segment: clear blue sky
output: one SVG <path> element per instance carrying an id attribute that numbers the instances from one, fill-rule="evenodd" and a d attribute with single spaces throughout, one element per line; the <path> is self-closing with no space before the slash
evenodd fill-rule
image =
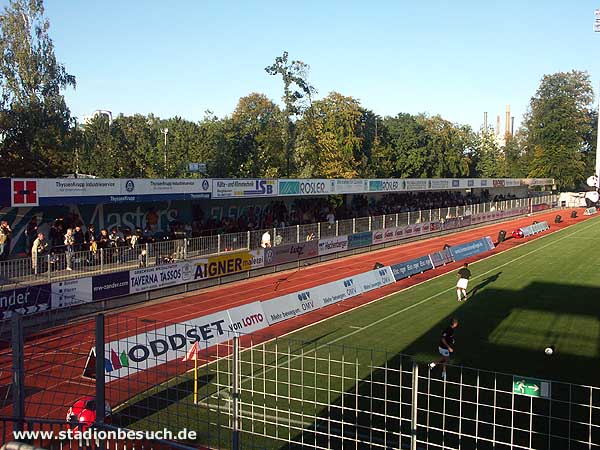
<path id="1" fill-rule="evenodd" d="M 45 0 L 58 59 L 77 77 L 77 88 L 65 94 L 73 114 L 81 118 L 99 108 L 127 114 L 152 112 L 161 117 L 179 116 L 199 121 L 207 108 L 222 116 L 232 113 L 240 96 L 259 91 L 280 103 L 281 80 L 266 74 L 264 68 L 286 49 L 292 59 L 300 59 L 311 66 L 310 80 L 322 97 L 333 90 L 357 98 L 365 106 L 384 116 L 401 112 L 439 114 L 453 122 L 469 124 L 478 130 L 483 121 L 483 112 L 488 110 L 490 123 L 494 126 L 498 113 L 504 122 L 504 105 L 509 104 L 518 124 L 543 74 L 574 69 L 589 71 L 597 93 L 600 77 L 600 33 L 593 33 L 594 9 L 600 8 L 600 0 L 510 0 L 495 2 L 476 0 L 366 1 L 109 1 Z"/>

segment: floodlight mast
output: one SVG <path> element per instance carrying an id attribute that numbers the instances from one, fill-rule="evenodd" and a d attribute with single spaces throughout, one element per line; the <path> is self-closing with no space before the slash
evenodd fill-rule
<path id="1" fill-rule="evenodd" d="M 595 166 L 596 186 L 597 190 L 600 186 L 600 95 L 599 93 L 598 104 L 597 136 L 596 157 Z M 595 10 L 594 32 L 600 32 L 600 8 Z"/>

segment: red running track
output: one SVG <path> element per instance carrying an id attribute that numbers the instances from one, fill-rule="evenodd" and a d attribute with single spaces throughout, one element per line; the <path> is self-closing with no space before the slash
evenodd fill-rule
<path id="1" fill-rule="evenodd" d="M 176 323 L 255 301 L 269 299 L 371 270 L 376 261 L 389 265 L 440 250 L 446 243 L 452 245 L 467 242 L 483 236 L 491 236 L 494 240 L 500 230 L 505 229 L 509 234 L 513 229 L 531 224 L 534 218 L 522 217 L 517 219 L 403 244 L 385 249 L 327 262 L 295 270 L 273 274 L 187 294 L 155 301 L 150 305 L 142 305 L 106 312 L 106 343 L 160 327 L 167 323 Z M 48 330 L 26 337 L 25 383 L 29 393 L 26 403 L 26 416 L 63 419 L 69 406 L 82 395 L 94 395 L 94 383 L 81 377 L 90 348 L 94 345 L 94 319 L 87 320 Z M 396 292 L 444 273 L 456 270 L 463 263 L 452 263 L 447 265 L 277 324 L 260 331 L 262 341 L 276 337 Z M 182 364 L 165 368 L 166 364 L 144 372 L 144 379 L 139 381 L 137 387 L 134 377 L 110 383 L 106 399 L 114 406 L 128 399 L 134 394 L 166 380 L 188 369 Z M 556 211 L 535 215 L 535 221 L 547 220 L 551 225 L 550 233 L 589 218 L 582 215 L 582 210 L 578 210 L 578 218 L 565 218 L 562 224 L 553 224 Z M 520 240 L 509 239 L 493 250 L 469 259 L 476 261 L 548 234 L 547 232 Z M 10 385 L 11 369 L 11 353 L 6 349 L 0 352 L 0 386 Z M 0 416 L 11 415 L 11 406 L 0 409 Z"/>

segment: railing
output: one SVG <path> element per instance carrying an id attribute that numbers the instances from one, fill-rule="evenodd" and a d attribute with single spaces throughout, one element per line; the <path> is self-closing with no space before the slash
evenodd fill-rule
<path id="1" fill-rule="evenodd" d="M 535 197 L 483 203 L 471 205 L 447 207 L 341 220 L 332 223 L 323 222 L 279 228 L 273 228 L 177 240 L 169 240 L 133 246 L 123 246 L 97 249 L 97 251 L 83 251 L 46 254 L 37 258 L 19 258 L 0 262 L 0 289 L 11 288 L 20 283 L 33 284 L 77 278 L 93 274 L 101 274 L 189 259 L 241 250 L 252 250 L 260 247 L 262 235 L 267 231 L 272 235 L 272 245 L 280 245 L 303 242 L 312 238 L 317 239 L 351 234 L 430 221 L 442 220 L 447 218 L 527 207 L 530 211 L 534 211 L 537 205 L 552 204 L 556 201 L 556 196 L 547 195 Z"/>

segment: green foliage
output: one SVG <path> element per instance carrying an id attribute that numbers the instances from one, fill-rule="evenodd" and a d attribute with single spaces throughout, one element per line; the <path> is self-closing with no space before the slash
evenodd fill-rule
<path id="1" fill-rule="evenodd" d="M 561 72 L 544 76 L 536 93 L 530 102 L 530 106 L 525 118 L 524 128 L 526 136 L 526 150 L 529 160 L 529 176 L 554 177 L 558 185 L 564 188 L 575 187 L 590 175 L 585 173 L 586 163 L 586 153 L 590 153 L 593 144 L 591 139 L 595 115 L 592 110 L 593 92 L 588 74 L 579 70 L 569 72 Z"/>
<path id="2" fill-rule="evenodd" d="M 0 16 L 0 128 L 2 135 L 0 146 L 0 157 L 3 162 L 0 172 L 0 176 L 57 176 L 70 168 L 72 157 L 68 143 L 70 115 L 61 92 L 66 88 L 75 85 L 75 78 L 67 73 L 65 68 L 55 60 L 53 43 L 48 34 L 49 23 L 44 14 L 43 2 L 39 0 L 11 0 Z"/>

